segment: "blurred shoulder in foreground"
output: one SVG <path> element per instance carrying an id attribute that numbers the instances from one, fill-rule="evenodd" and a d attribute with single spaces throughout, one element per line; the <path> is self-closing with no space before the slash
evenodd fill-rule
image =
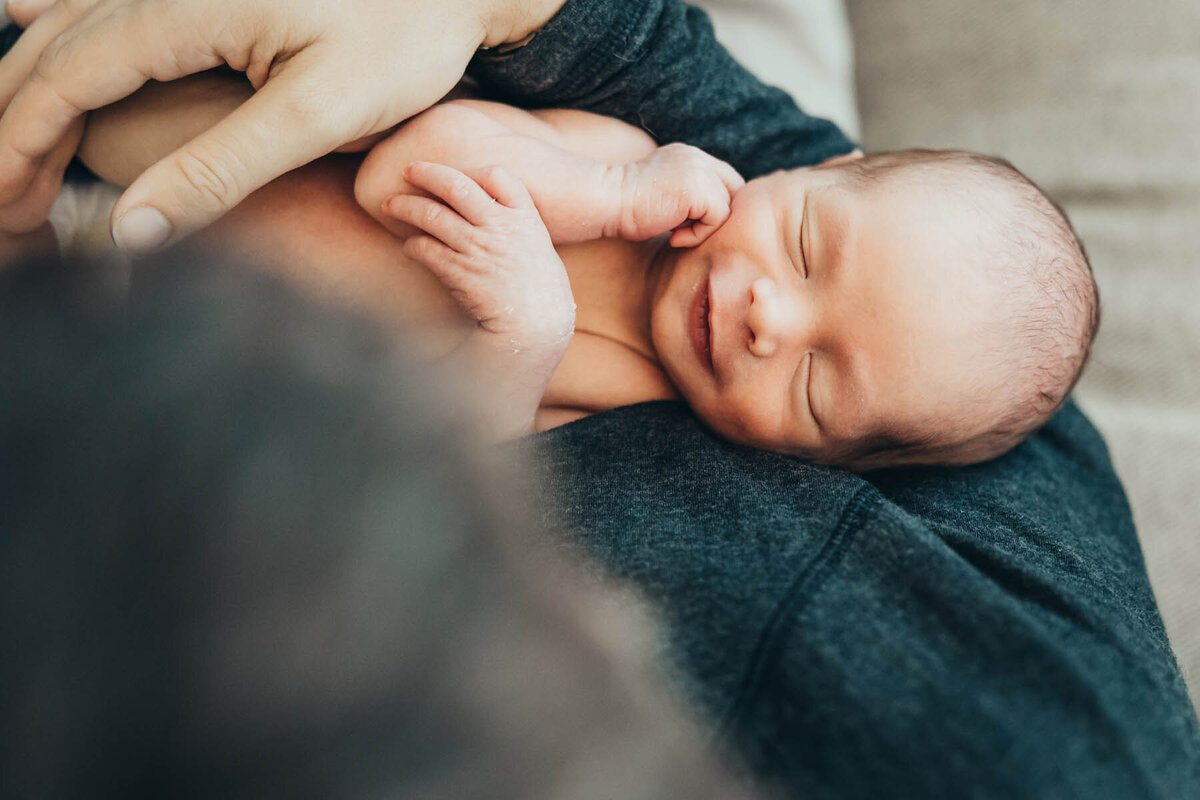
<path id="1" fill-rule="evenodd" d="M 563 590 L 569 571 L 533 538 L 511 491 L 470 438 L 469 408 L 449 400 L 436 377 L 392 351 L 385 336 L 360 318 L 309 303 L 284 285 L 216 256 L 174 253 L 140 265 L 118 292 L 94 264 L 40 260 L 0 271 L 0 650 L 0 794 L 6 797 L 216 797 L 629 798 L 746 796 L 645 670 L 648 659 L 626 636 L 637 624 L 611 621 L 612 605 L 595 605 L 586 589 Z"/>

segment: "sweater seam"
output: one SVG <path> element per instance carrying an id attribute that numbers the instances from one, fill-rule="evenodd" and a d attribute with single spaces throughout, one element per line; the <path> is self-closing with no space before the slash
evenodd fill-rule
<path id="1" fill-rule="evenodd" d="M 832 533 L 814 559 L 796 576 L 788 590 L 776 605 L 760 635 L 747 669 L 727 712 L 723 716 L 717 730 L 717 740 L 725 740 L 730 736 L 758 693 L 786 638 L 789 622 L 795 609 L 818 589 L 834 565 L 840 560 L 854 537 L 854 533 L 861 529 L 864 518 L 881 503 L 881 497 L 869 484 L 858 488 L 847 503 Z"/>

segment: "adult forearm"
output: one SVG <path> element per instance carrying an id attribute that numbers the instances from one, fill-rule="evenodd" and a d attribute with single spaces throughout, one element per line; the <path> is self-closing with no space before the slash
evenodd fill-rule
<path id="1" fill-rule="evenodd" d="M 581 242 L 619 234 L 625 176 L 620 166 L 655 150 L 652 140 L 614 120 L 597 120 L 590 125 L 570 118 L 586 116 L 573 111 L 542 118 L 516 108 L 479 101 L 456 101 L 436 106 L 413 119 L 373 149 L 361 168 L 354 192 L 363 208 L 396 234 L 406 238 L 410 231 L 389 217 L 385 206 L 392 197 L 416 193 L 403 176 L 406 165 L 419 160 L 444 164 L 468 173 L 492 165 L 503 166 L 521 180 L 534 200 L 543 221 L 555 243 Z M 616 127 L 609 139 L 609 151 L 603 159 L 584 154 L 598 123 Z"/>

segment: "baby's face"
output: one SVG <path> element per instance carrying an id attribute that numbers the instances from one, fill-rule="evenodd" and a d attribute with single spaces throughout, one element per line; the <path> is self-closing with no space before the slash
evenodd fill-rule
<path id="1" fill-rule="evenodd" d="M 979 393 L 986 385 L 979 317 L 990 295 L 967 264 L 972 218 L 927 191 L 883 184 L 866 190 L 849 181 L 842 166 L 780 172 L 750 182 L 736 194 L 728 221 L 701 245 L 668 258 L 655 290 L 651 322 L 654 344 L 665 369 L 697 414 L 715 431 L 734 441 L 825 461 L 847 462 L 867 446 L 930 436 L 937 441 L 953 440 L 985 412 Z"/>

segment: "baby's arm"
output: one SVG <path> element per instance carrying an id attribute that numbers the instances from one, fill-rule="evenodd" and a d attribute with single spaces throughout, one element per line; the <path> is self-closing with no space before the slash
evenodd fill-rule
<path id="1" fill-rule="evenodd" d="M 168 83 L 149 82 L 135 94 L 118 103 L 90 113 L 78 154 L 82 161 L 97 175 L 119 186 L 127 186 L 144 170 L 239 107 L 254 91 L 242 76 L 212 71 Z"/>
<path id="2" fill-rule="evenodd" d="M 496 436 L 507 438 L 532 432 L 537 412 L 548 385 L 570 342 L 574 327 L 575 307 L 566 271 L 527 190 L 510 172 L 500 167 L 489 167 L 466 174 L 445 165 L 418 162 L 406 171 L 411 185 L 423 193 L 403 196 L 399 202 L 414 209 L 413 218 L 419 221 L 423 231 L 406 241 L 406 250 L 438 277 L 477 325 L 452 358 L 464 362 L 463 374 L 478 382 L 477 396 L 487 399 L 486 424 Z"/>
<path id="3" fill-rule="evenodd" d="M 526 185 L 555 243 L 563 243 L 614 237 L 642 240 L 676 229 L 673 244 L 684 246 L 698 244 L 727 217 L 731 194 L 743 181 L 729 166 L 691 147 L 677 144 L 659 148 L 645 133 L 622 122 L 584 112 L 560 110 L 530 112 L 486 101 L 460 100 L 439 105 L 414 118 L 373 149 L 361 168 L 355 193 L 364 209 L 401 238 L 411 234 L 410 221 L 397 216 L 391 199 L 416 192 L 404 176 L 405 167 L 416 161 L 440 163 L 466 170 L 501 164 Z"/>
<path id="4" fill-rule="evenodd" d="M 256 192 L 203 235 L 215 232 L 223 244 L 245 252 L 258 261 L 275 262 L 305 283 L 324 275 L 342 291 L 352 282 L 349 300 L 378 299 L 392 290 L 386 279 L 402 271 L 400 252 L 402 246 L 434 275 L 475 323 L 447 360 L 461 364 L 461 372 L 489 402 L 487 428 L 503 439 L 530 431 L 544 391 L 570 340 L 575 310 L 565 270 L 531 201 L 520 182 L 502 170 L 481 170 L 465 175 L 444 166 L 424 165 L 411 170 L 415 192 L 402 201 L 417 206 L 434 202 L 423 195 L 442 198 L 435 223 L 428 215 L 418 215 L 427 230 L 404 244 L 370 220 L 352 200 L 350 180 L 342 181 L 346 159 L 324 159 L 288 174 Z M 238 104 L 250 88 L 219 74 L 199 76 L 181 85 L 155 85 L 98 117 L 90 127 L 81 152 L 90 168 L 112 181 L 124 182 Z M 428 305 L 417 299 L 411 278 L 405 286 L 408 305 Z M 451 186 L 466 186 L 466 193 L 456 193 Z M 406 304 L 392 303 L 393 314 Z"/>

